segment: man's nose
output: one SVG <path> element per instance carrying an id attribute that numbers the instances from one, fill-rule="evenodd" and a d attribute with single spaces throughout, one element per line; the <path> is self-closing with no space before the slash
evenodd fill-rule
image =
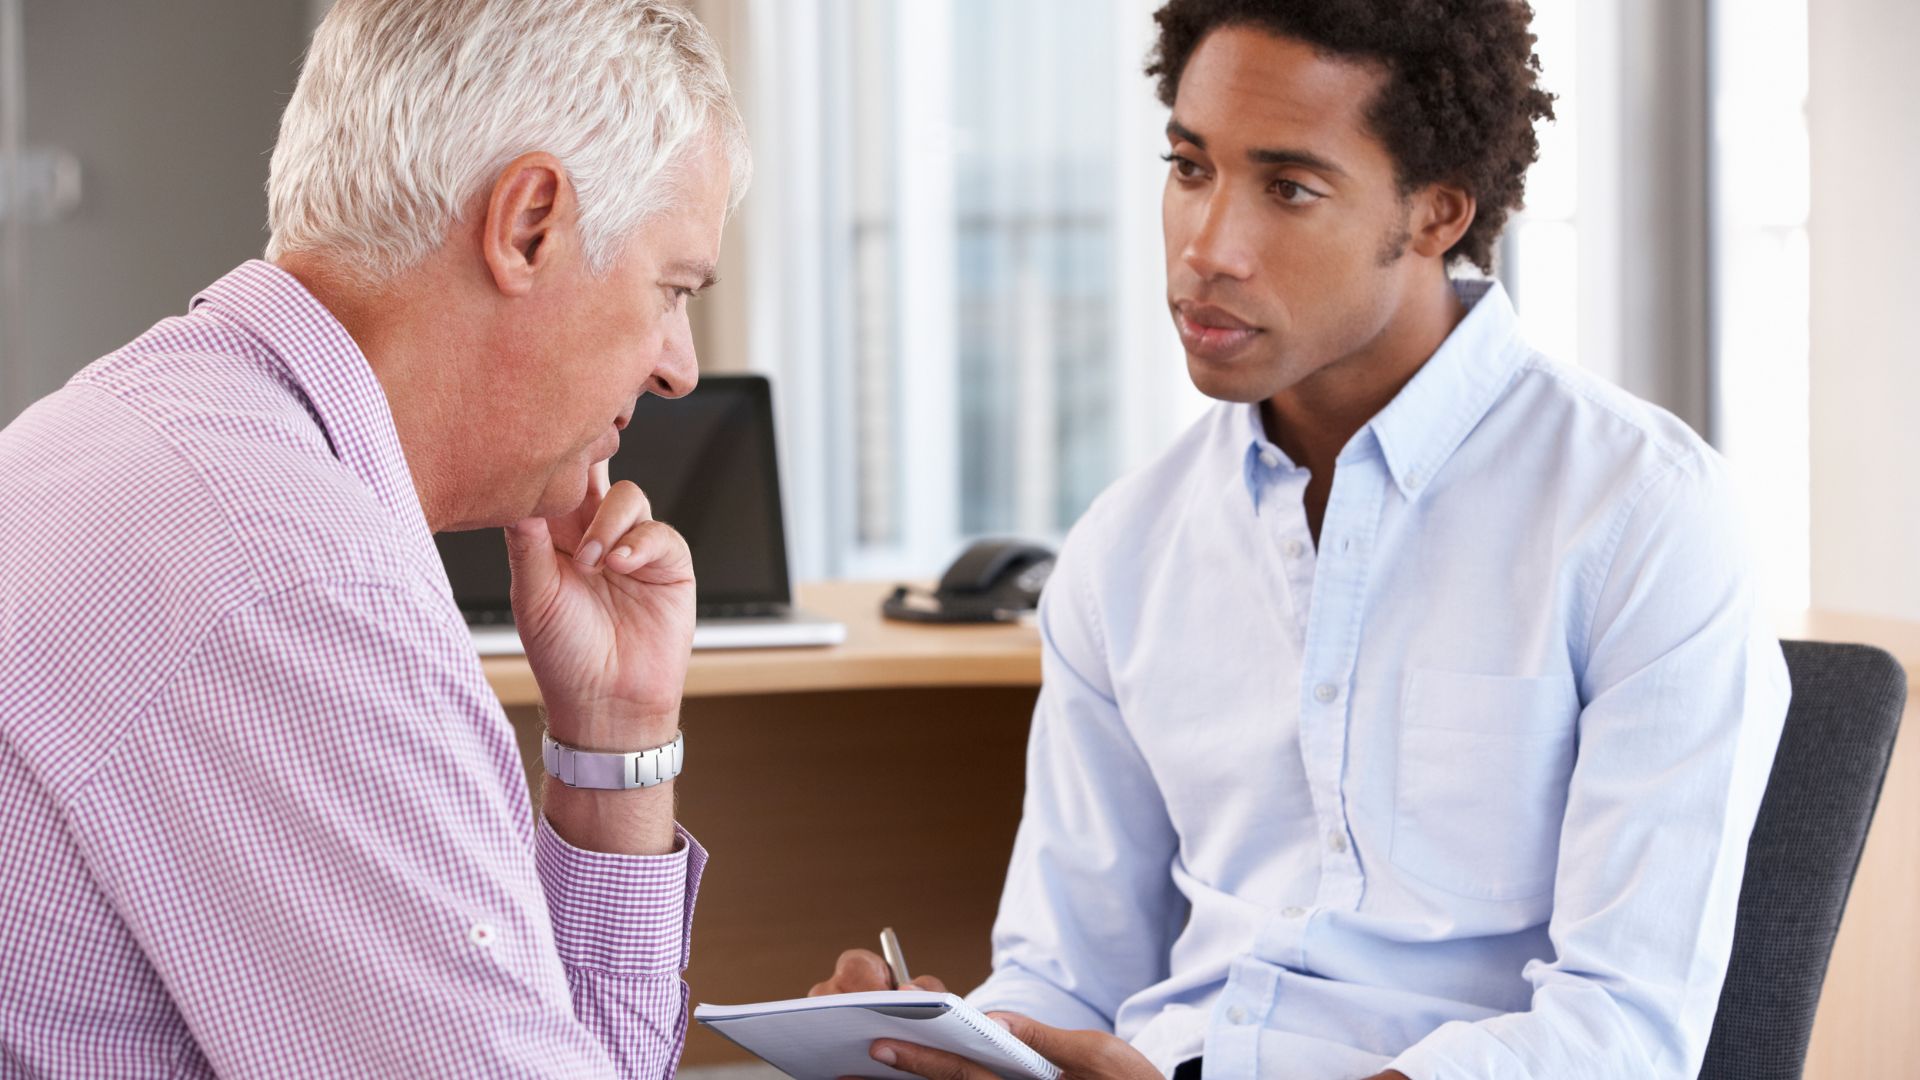
<path id="1" fill-rule="evenodd" d="M 648 391 L 661 397 L 674 398 L 685 396 L 696 387 L 699 375 L 698 364 L 688 322 L 682 317 L 675 321 L 674 329 L 669 330 L 659 359 L 649 380 Z"/>
<path id="2" fill-rule="evenodd" d="M 1246 231 L 1236 225 L 1237 208 L 1230 192 L 1223 185 L 1216 188 L 1198 209 L 1198 222 L 1182 251 L 1182 261 L 1202 279 L 1225 278 L 1243 280 L 1251 276 L 1253 268 L 1252 246 L 1246 242 Z"/>

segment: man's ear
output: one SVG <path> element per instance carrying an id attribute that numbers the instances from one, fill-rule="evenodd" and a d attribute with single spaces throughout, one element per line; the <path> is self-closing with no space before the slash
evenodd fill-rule
<path id="1" fill-rule="evenodd" d="M 1464 189 L 1450 184 L 1433 183 L 1416 193 L 1409 245 L 1414 252 L 1426 258 L 1440 258 L 1458 242 L 1472 224 L 1477 210 L 1477 201 Z"/>
<path id="2" fill-rule="evenodd" d="M 525 296 L 533 287 L 538 276 L 576 247 L 573 241 L 577 217 L 573 189 L 560 160 L 545 152 L 531 152 L 514 159 L 499 173 L 486 201 L 479 240 L 483 258 L 498 289 L 507 296 Z"/>

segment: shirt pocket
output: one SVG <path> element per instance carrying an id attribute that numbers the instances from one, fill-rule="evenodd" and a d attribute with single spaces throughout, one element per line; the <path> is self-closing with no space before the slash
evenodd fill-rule
<path id="1" fill-rule="evenodd" d="M 1552 889 L 1573 761 L 1578 699 L 1570 676 L 1518 677 L 1477 675 L 1429 669 L 1413 670 L 1403 703 L 1390 860 L 1396 868 L 1428 884 L 1457 895 L 1493 902 L 1536 897 Z"/>

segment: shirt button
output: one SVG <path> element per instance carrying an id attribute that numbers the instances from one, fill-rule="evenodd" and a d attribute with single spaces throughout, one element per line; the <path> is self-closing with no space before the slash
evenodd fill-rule
<path id="1" fill-rule="evenodd" d="M 468 935 L 469 940 L 473 945 L 483 948 L 487 948 L 494 944 L 498 933 L 492 925 L 484 922 L 474 924 L 470 929 Z"/>
<path id="2" fill-rule="evenodd" d="M 1291 539 L 1286 542 L 1283 549 L 1287 557 L 1296 559 L 1302 556 L 1305 550 L 1305 546 L 1299 539 Z"/>
<path id="3" fill-rule="evenodd" d="M 1297 919 L 1303 917 L 1306 913 L 1306 909 L 1299 906 L 1288 906 L 1281 913 L 1283 917 L 1290 919 Z"/>
<path id="4" fill-rule="evenodd" d="M 1425 481 L 1424 475 L 1420 471 L 1415 471 L 1408 474 L 1406 478 L 1406 485 L 1410 488 L 1417 489 L 1423 485 Z"/>
<path id="5" fill-rule="evenodd" d="M 1261 451 L 1258 458 L 1267 469 L 1278 469 L 1281 464 L 1281 457 L 1275 450 L 1268 448 Z"/>
<path id="6" fill-rule="evenodd" d="M 1330 683 L 1322 683 L 1315 687 L 1313 693 L 1316 700 L 1321 703 L 1331 703 L 1338 697 L 1338 688 Z"/>
<path id="7" fill-rule="evenodd" d="M 1338 831 L 1329 832 L 1327 840 L 1329 849 L 1337 854 L 1344 854 L 1348 849 L 1348 842 L 1343 833 Z"/>
<path id="8" fill-rule="evenodd" d="M 1226 1012 L 1226 1016 L 1230 1023 L 1237 1025 L 1246 1023 L 1247 1019 L 1247 1014 L 1242 1007 L 1237 1005 L 1230 1006 Z"/>

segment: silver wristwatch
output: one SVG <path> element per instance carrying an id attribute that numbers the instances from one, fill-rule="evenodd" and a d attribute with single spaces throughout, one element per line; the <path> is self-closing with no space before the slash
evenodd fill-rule
<path id="1" fill-rule="evenodd" d="M 671 743 L 642 751 L 619 753 L 583 751 L 557 742 L 543 730 L 543 761 L 548 774 L 570 787 L 589 789 L 620 790 L 651 787 L 673 779 L 682 771 L 684 760 L 684 733 L 678 734 Z"/>

